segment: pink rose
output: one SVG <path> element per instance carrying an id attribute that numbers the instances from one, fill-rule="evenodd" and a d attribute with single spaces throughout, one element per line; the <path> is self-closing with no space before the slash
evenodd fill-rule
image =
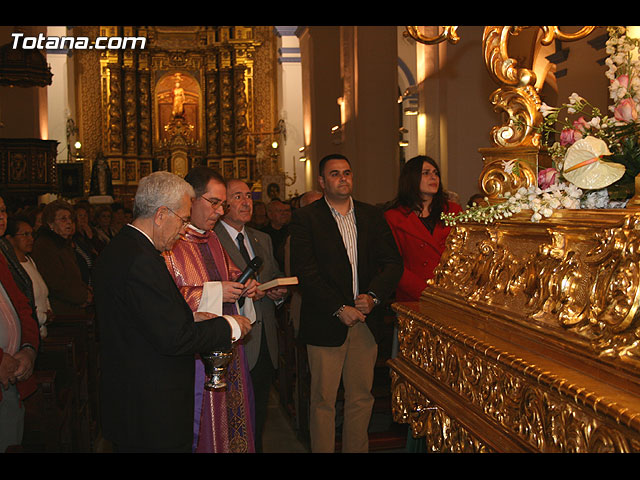
<path id="1" fill-rule="evenodd" d="M 538 187 L 543 190 L 548 188 L 556 183 L 557 174 L 558 174 L 557 170 L 553 168 L 542 169 L 538 174 Z"/>
<path id="2" fill-rule="evenodd" d="M 630 98 L 626 98 L 619 102 L 614 111 L 614 116 L 616 120 L 624 122 L 632 122 L 636 120 L 638 114 L 636 108 L 635 102 Z"/>
<path id="3" fill-rule="evenodd" d="M 619 86 L 621 87 L 628 88 L 629 80 L 629 78 L 627 74 L 622 74 L 616 78 L 617 81 Z"/>
<path id="4" fill-rule="evenodd" d="M 575 131 L 580 133 L 584 133 L 589 125 L 587 121 L 582 116 L 573 122 L 573 127 Z"/>
<path id="5" fill-rule="evenodd" d="M 560 143 L 562 146 L 571 145 L 576 141 L 582 138 L 582 134 L 578 131 L 570 128 L 566 128 L 562 130 L 560 137 Z"/>

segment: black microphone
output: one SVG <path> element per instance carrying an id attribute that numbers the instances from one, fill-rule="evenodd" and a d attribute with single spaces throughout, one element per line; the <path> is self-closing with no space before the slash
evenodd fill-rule
<path id="1" fill-rule="evenodd" d="M 244 284 L 252 275 L 254 275 L 261 266 L 263 261 L 260 257 L 256 256 L 250 261 L 245 269 L 242 273 L 236 280 L 236 282 Z"/>

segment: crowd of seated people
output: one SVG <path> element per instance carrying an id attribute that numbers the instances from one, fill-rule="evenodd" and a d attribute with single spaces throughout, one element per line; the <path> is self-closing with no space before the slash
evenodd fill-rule
<path id="1" fill-rule="evenodd" d="M 130 220 L 131 211 L 120 204 L 94 206 L 84 199 L 73 204 L 63 200 L 56 200 L 45 205 L 24 207 L 8 212 L 7 228 L 0 237 L 0 250 L 14 265 L 13 269 L 14 277 L 28 277 L 32 280 L 19 282 L 27 291 L 34 290 L 28 296 L 35 304 L 42 333 L 46 334 L 46 323 L 59 315 L 73 315 L 82 314 L 92 305 L 91 270 L 99 253 L 119 229 Z"/>
<path id="2" fill-rule="evenodd" d="M 51 353 L 62 347 L 59 338 L 61 333 L 74 339 L 74 351 L 90 349 L 83 336 L 75 337 L 83 328 L 71 330 L 69 322 L 78 321 L 79 325 L 91 318 L 93 309 L 92 268 L 101 250 L 108 241 L 98 237 L 96 215 L 98 211 L 111 213 L 110 205 L 97 208 L 86 201 L 76 201 L 73 205 L 62 199 L 38 206 L 26 206 L 10 209 L 0 195 L 0 254 L 4 270 L 2 286 L 7 292 L 19 291 L 29 304 L 29 319 L 24 318 L 27 310 L 19 309 L 22 329 L 17 338 L 24 337 L 27 326 L 32 325 L 39 342 L 34 345 L 34 351 L 51 360 Z M 2 394 L 9 382 L 22 387 L 17 374 L 13 380 L 12 371 L 18 372 L 10 361 L 18 355 L 4 333 L 11 332 L 11 315 L 7 316 L 5 307 L 0 321 L 0 378 L 3 384 L 0 394 L 0 410 L 7 411 L 8 402 L 13 398 Z M 21 444 L 21 438 L 4 435 L 0 431 L 0 452 Z M 74 445 L 84 446 L 81 440 L 80 414 L 76 412 L 72 419 Z M 9 419 L 20 422 L 19 432 L 24 428 L 25 406 L 9 415 Z M 120 224 L 109 226 L 109 231 L 117 231 L 126 221 L 126 211 L 122 206 L 119 218 Z M 34 389 L 30 389 L 28 398 L 37 398 L 28 405 L 43 407 L 43 396 L 33 395 Z M 76 407 L 87 404 L 79 389 L 73 396 Z M 34 363 L 31 368 L 51 370 L 53 363 L 39 364 Z M 30 440 L 38 439 L 32 448 L 46 448 L 38 443 L 44 439 L 32 433 Z M 54 369 L 59 373 L 66 370 L 56 363 Z M 78 376 L 78 389 L 83 383 Z M 71 378 L 64 373 L 59 378 Z M 30 373 L 29 382 L 36 378 Z"/>

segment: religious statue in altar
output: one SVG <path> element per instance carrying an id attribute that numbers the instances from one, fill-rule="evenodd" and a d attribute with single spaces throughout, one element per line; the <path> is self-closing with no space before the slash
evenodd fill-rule
<path id="1" fill-rule="evenodd" d="M 184 110 L 185 94 L 184 89 L 180 86 L 179 75 L 177 77 L 173 91 L 173 102 L 172 117 L 182 117 L 184 114 Z"/>
<path id="2" fill-rule="evenodd" d="M 102 153 L 99 153 L 93 163 L 91 172 L 90 191 L 91 196 L 113 195 L 112 174 L 106 159 Z"/>

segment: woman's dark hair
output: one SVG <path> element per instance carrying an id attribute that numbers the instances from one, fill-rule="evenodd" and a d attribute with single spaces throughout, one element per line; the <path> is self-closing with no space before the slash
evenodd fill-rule
<path id="1" fill-rule="evenodd" d="M 421 155 L 412 158 L 405 163 L 400 174 L 398 184 L 398 194 L 391 207 L 402 206 L 419 214 L 422 211 L 423 201 L 420 190 L 420 186 L 422 177 L 422 171 L 424 162 L 428 163 L 434 167 L 440 178 L 440 170 L 436 162 L 430 157 Z M 430 207 L 430 213 L 428 219 L 428 223 L 435 226 L 440 219 L 442 212 L 448 211 L 447 195 L 443 189 L 442 183 L 440 181 L 438 191 L 434 195 Z"/>
<path id="2" fill-rule="evenodd" d="M 26 224 L 32 227 L 33 225 L 26 216 L 12 216 L 7 219 L 7 225 L 6 229 L 5 234 L 13 237 L 18 232 L 19 228 L 22 223 Z"/>

